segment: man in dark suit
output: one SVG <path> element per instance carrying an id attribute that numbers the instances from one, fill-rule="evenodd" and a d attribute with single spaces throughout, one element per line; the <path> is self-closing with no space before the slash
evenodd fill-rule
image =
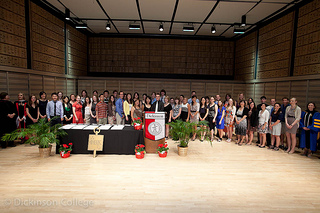
<path id="1" fill-rule="evenodd" d="M 160 95 L 158 92 L 156 95 L 156 101 L 152 104 L 151 111 L 159 112 L 163 112 L 164 110 L 164 104 L 161 100 L 160 102 Z"/>

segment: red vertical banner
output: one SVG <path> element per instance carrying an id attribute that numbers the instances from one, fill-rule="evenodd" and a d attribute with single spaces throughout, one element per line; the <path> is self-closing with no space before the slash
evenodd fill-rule
<path id="1" fill-rule="evenodd" d="M 152 112 L 146 112 L 145 115 L 145 137 L 151 140 L 159 140 L 164 138 L 165 136 L 165 113 L 163 112 L 156 112 L 158 113 Z"/>

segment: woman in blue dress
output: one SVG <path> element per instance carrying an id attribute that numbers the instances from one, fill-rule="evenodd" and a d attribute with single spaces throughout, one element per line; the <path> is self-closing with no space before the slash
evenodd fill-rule
<path id="1" fill-rule="evenodd" d="M 218 129 L 219 137 L 218 142 L 221 142 L 222 140 L 224 126 L 224 122 L 225 110 L 226 110 L 221 100 L 219 100 L 218 103 L 218 111 L 216 119 L 216 128 Z"/>

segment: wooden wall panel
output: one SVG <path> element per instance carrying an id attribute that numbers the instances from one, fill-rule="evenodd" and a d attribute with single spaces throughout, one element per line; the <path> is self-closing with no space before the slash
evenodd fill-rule
<path id="1" fill-rule="evenodd" d="M 2 65 L 14 67 L 27 68 L 26 38 L 25 19 L 24 0 L 1 0 L 0 3 L 0 39 L 0 64 Z"/>
<path id="2" fill-rule="evenodd" d="M 319 111 L 320 103 L 320 80 L 318 79 L 316 80 L 309 80 L 309 82 L 308 99 L 307 101 L 310 102 L 314 102 L 317 106 L 318 107 L 317 111 Z"/>
<path id="3" fill-rule="evenodd" d="M 68 70 L 68 74 L 73 75 L 86 75 L 87 73 L 87 36 L 72 27 L 68 25 L 67 26 L 67 40 Z"/>
<path id="4" fill-rule="evenodd" d="M 7 77 L 7 73 L 5 72 L 0 72 L 0 91 L 4 92 L 8 92 L 8 88 L 7 83 L 8 85 Z"/>
<path id="5" fill-rule="evenodd" d="M 292 82 L 288 81 L 286 82 L 277 82 L 276 101 L 277 100 L 281 100 L 281 102 L 283 97 L 287 97 L 290 98 L 290 83 Z"/>
<path id="6" fill-rule="evenodd" d="M 269 102 L 271 98 L 276 98 L 276 83 L 274 82 L 268 82 L 270 83 L 265 83 L 264 88 L 264 94 L 266 97 L 268 102 Z M 278 101 L 277 99 L 276 101 Z"/>
<path id="7" fill-rule="evenodd" d="M 246 91 L 246 99 L 249 100 L 247 99 L 252 98 L 254 99 L 255 95 L 255 89 L 254 91 L 255 85 L 253 84 L 247 84 L 245 85 Z M 254 101 L 256 102 L 256 100 L 254 100 Z"/>
<path id="8" fill-rule="evenodd" d="M 56 78 L 52 77 L 47 76 L 49 77 L 44 77 L 44 91 L 47 93 L 48 97 L 51 97 L 51 94 L 54 92 L 58 92 L 55 89 L 55 79 Z"/>
<path id="9" fill-rule="evenodd" d="M 295 60 L 294 75 L 298 76 L 303 75 L 317 74 L 320 73 L 320 23 L 319 25 L 320 19 L 320 0 L 315 0 L 310 3 L 304 6 L 299 9 L 298 26 L 297 33 Z"/>
<path id="10" fill-rule="evenodd" d="M 206 87 L 205 83 L 199 82 L 192 82 L 191 85 L 191 91 L 196 91 L 196 94 L 198 98 L 199 99 L 204 96 L 205 96 L 205 91 Z"/>
<path id="11" fill-rule="evenodd" d="M 80 94 L 82 90 L 86 90 L 88 94 L 92 94 L 92 82 L 94 82 L 94 81 L 78 80 L 78 93 L 76 94 Z"/>
<path id="12" fill-rule="evenodd" d="M 175 82 L 167 82 L 169 83 L 165 83 L 165 88 L 164 88 L 166 91 L 167 97 L 168 95 L 170 99 L 172 97 L 174 98 L 178 96 L 178 94 L 176 94 L 176 86 Z M 148 94 L 151 95 L 151 94 L 152 93 Z"/>
<path id="13" fill-rule="evenodd" d="M 43 77 L 39 75 L 30 75 L 29 82 L 29 86 L 30 94 L 33 94 L 37 96 L 35 97 L 39 97 L 39 91 L 40 93 L 43 89 Z M 48 94 L 47 95 L 48 97 Z"/>
<path id="14" fill-rule="evenodd" d="M 219 87 L 219 83 L 206 83 L 206 96 L 210 96 L 209 97 L 213 95 L 213 94 L 217 94 L 220 93 Z"/>
<path id="15" fill-rule="evenodd" d="M 106 82 L 107 86 L 106 88 L 109 92 L 111 95 L 115 89 L 116 90 L 119 91 L 117 92 L 121 91 L 120 86 L 120 81 L 118 80 L 107 80 Z"/>
<path id="16" fill-rule="evenodd" d="M 264 83 L 256 83 L 255 86 L 255 91 L 254 98 L 253 98 L 256 103 L 259 104 L 260 102 L 260 100 L 261 96 L 265 95 L 264 90 Z"/>
<path id="17" fill-rule="evenodd" d="M 26 100 L 29 98 L 29 94 L 28 79 L 28 74 L 21 74 L 13 73 L 9 73 L 8 78 L 9 76 L 9 94 L 11 97 L 11 99 L 12 101 L 17 100 L 17 96 L 20 92 L 24 93 Z"/>
<path id="18" fill-rule="evenodd" d="M 65 78 L 56 78 L 55 81 L 55 87 L 54 87 L 56 92 L 61 91 L 65 97 L 67 90 L 67 83 Z"/>
<path id="19" fill-rule="evenodd" d="M 242 84 L 233 84 L 233 86 L 232 91 L 227 92 L 232 95 L 230 96 L 237 99 L 238 99 L 240 93 L 243 93 L 245 97 L 245 99 L 249 99 L 248 98 L 246 94 L 246 87 Z M 225 94 L 221 94 L 221 95 L 224 99 L 225 95 Z"/>
<path id="20" fill-rule="evenodd" d="M 76 94 L 76 80 L 74 79 L 67 79 L 67 95 L 70 97 L 71 94 Z"/>
<path id="21" fill-rule="evenodd" d="M 268 78 L 289 76 L 290 59 L 291 55 L 291 50 L 293 27 L 294 13 L 292 12 L 263 27 L 259 31 L 259 36 L 257 70 L 257 79 L 263 79 Z"/>
<path id="22" fill-rule="evenodd" d="M 299 105 L 303 107 L 301 108 L 304 109 L 304 108 L 307 103 L 307 89 L 308 91 L 307 84 L 308 83 L 305 79 L 304 81 L 292 81 L 291 84 L 290 98 L 293 97 L 295 97 L 297 100 Z"/>
<path id="23" fill-rule="evenodd" d="M 236 92 L 236 95 L 233 95 L 233 85 L 229 83 L 221 83 L 220 85 L 220 89 L 219 93 L 213 94 L 211 95 L 215 95 L 214 96 L 218 94 L 220 94 L 220 95 L 223 99 L 227 93 L 231 94 L 233 98 L 234 97 L 237 96 L 238 98 L 238 95 L 237 94 L 241 92 Z M 243 92 L 245 92 L 244 90 Z"/>
<path id="24" fill-rule="evenodd" d="M 235 79 L 242 80 L 246 80 L 253 79 L 254 77 L 255 59 L 256 55 L 257 33 L 256 31 L 236 41 L 235 58 Z"/>
<path id="25" fill-rule="evenodd" d="M 177 82 L 176 85 L 176 96 L 184 95 L 185 97 L 190 98 L 191 90 L 190 83 L 188 82 Z"/>
<path id="26" fill-rule="evenodd" d="M 139 94 L 140 99 L 142 99 L 142 97 L 143 93 L 147 93 L 147 88 L 148 86 L 146 81 L 134 81 L 134 91 L 132 92 L 138 92 Z M 146 94 L 149 95 L 151 94 Z"/>
<path id="27" fill-rule="evenodd" d="M 233 75 L 233 59 L 234 43 L 226 41 L 211 41 L 195 40 L 139 38 L 107 38 L 91 37 L 89 40 L 89 54 L 90 72 L 117 72 L 146 73 L 197 74 L 202 75 Z"/>
<path id="28" fill-rule="evenodd" d="M 31 2 L 31 30 L 32 52 L 32 65 L 33 69 L 38 70 L 63 74 L 65 73 L 64 48 L 64 22 L 54 16 L 42 8 Z"/>

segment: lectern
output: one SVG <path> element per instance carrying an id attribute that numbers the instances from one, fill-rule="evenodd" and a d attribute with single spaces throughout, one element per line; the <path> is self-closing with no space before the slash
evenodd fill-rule
<path id="1" fill-rule="evenodd" d="M 145 123 L 144 127 L 145 135 L 144 141 L 145 139 L 145 149 L 147 153 L 156 153 L 159 144 L 164 144 L 165 142 L 165 112 L 145 112 Z"/>

